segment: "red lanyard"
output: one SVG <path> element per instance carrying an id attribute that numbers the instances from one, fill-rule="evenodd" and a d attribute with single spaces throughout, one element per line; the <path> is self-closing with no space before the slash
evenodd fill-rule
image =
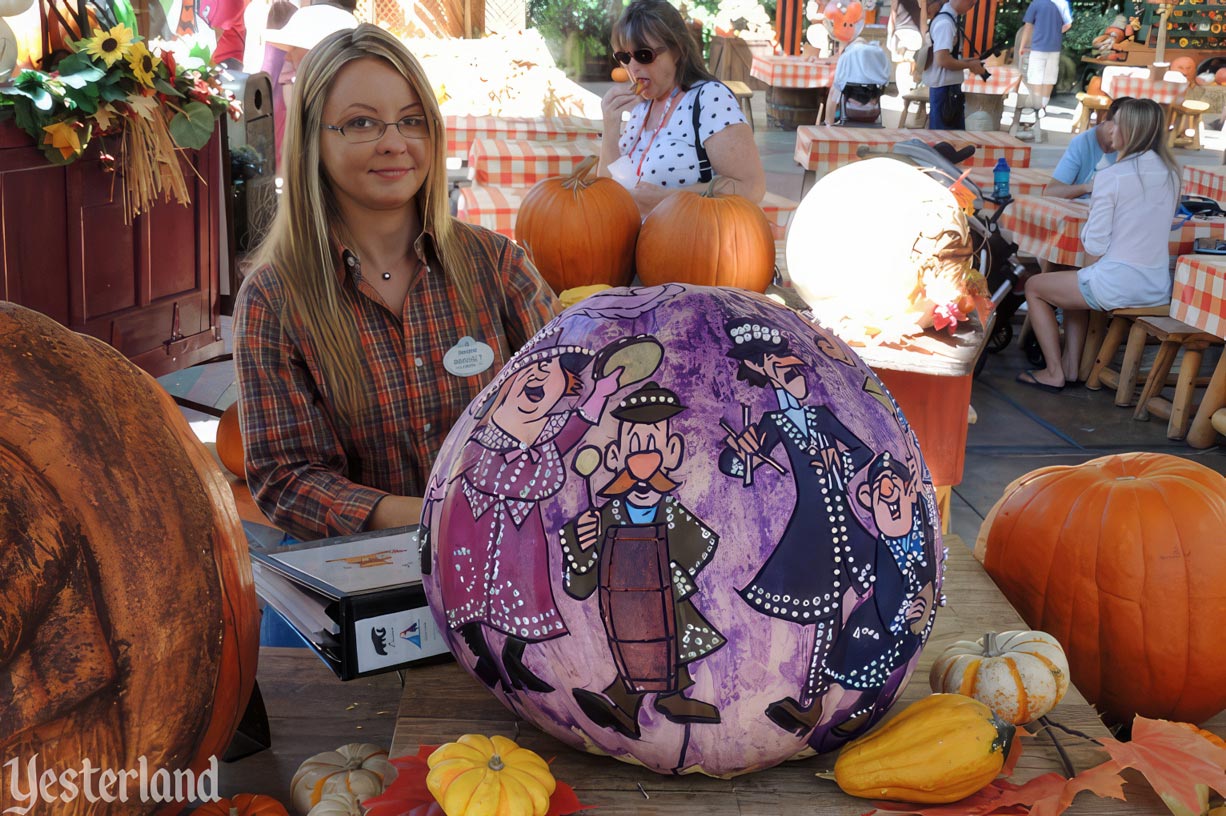
<path id="1" fill-rule="evenodd" d="M 636 170 L 636 175 L 641 179 L 643 163 L 658 133 L 667 122 L 675 106 L 680 100 L 679 89 L 675 89 L 670 98 L 669 103 L 660 121 L 654 130 L 639 160 Z M 631 148 L 628 155 L 632 154 L 641 139 L 643 129 L 641 127 L 634 144 Z M 655 100 L 652 100 L 647 113 L 644 118 L 644 127 L 648 119 Z"/>

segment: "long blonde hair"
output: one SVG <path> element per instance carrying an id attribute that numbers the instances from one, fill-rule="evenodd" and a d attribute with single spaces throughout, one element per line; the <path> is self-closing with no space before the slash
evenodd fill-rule
<path id="1" fill-rule="evenodd" d="M 382 59 L 404 76 L 421 102 L 430 129 L 431 149 L 430 169 L 415 197 L 423 231 L 434 236 L 437 259 L 459 292 L 468 320 L 473 320 L 476 273 L 458 260 L 464 257 L 451 217 L 446 170 L 446 127 L 431 86 L 420 64 L 397 38 L 377 26 L 362 24 L 330 35 L 309 51 L 298 68 L 283 146 L 283 188 L 275 218 L 266 237 L 255 252 L 255 266 L 272 266 L 287 295 L 287 306 L 314 339 L 326 394 L 341 417 L 355 422 L 370 403 L 369 384 L 358 361 L 361 356 L 361 343 L 353 314 L 354 292 L 337 276 L 337 246 L 346 231 L 336 199 L 322 168 L 320 148 L 323 109 L 336 75 L 350 61 L 373 57 Z"/>
<path id="2" fill-rule="evenodd" d="M 1172 175 L 1179 190 L 1181 170 L 1167 143 L 1168 134 L 1165 117 L 1161 107 L 1152 100 L 1140 98 L 1123 98 L 1111 107 L 1111 119 L 1124 137 L 1124 144 L 1120 149 L 1117 161 L 1152 150 L 1162 161 Z"/>

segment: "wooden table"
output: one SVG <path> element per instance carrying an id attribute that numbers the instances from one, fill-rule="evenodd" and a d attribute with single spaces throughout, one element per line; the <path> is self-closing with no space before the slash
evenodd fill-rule
<path id="1" fill-rule="evenodd" d="M 814 126 L 801 126 L 797 130 L 794 159 L 805 171 L 801 194 L 808 189 L 815 177 L 859 159 L 858 151 L 861 147 L 888 150 L 896 143 L 911 139 L 917 139 L 931 144 L 943 141 L 956 145 L 966 143 L 976 145 L 976 151 L 964 164 L 970 167 L 993 167 L 998 158 L 1004 157 L 1012 168 L 1029 168 L 1031 145 L 1007 134 L 997 131 L 970 131 L 882 128 L 857 128 Z"/>
<path id="2" fill-rule="evenodd" d="M 1033 195 L 1042 195 L 1043 189 L 1052 180 L 1051 169 L 1026 168 L 1011 168 L 1010 189 L 1012 196 Z M 980 187 L 981 191 L 990 195 L 994 186 L 993 169 L 986 167 L 977 167 L 972 169 L 969 178 Z"/>
<path id="3" fill-rule="evenodd" d="M 1089 215 L 1089 201 L 1061 199 L 1022 195 L 1015 198 L 1000 220 L 1001 229 L 1011 236 L 1023 253 L 1062 266 L 1080 267 L 1085 265 L 1086 257 L 1081 241 L 1081 231 Z M 1226 236 L 1226 219 L 1190 219 L 1178 230 L 1171 233 L 1169 254 L 1176 256 L 1191 253 L 1196 237 Z"/>
<path id="4" fill-rule="evenodd" d="M 962 85 L 966 98 L 965 114 L 969 118 L 973 113 L 985 112 L 991 117 L 993 124 L 992 130 L 1000 130 L 1005 98 L 1009 94 L 1019 90 L 1022 77 L 1021 70 L 1015 65 L 989 66 L 990 77 L 986 80 L 974 74 L 968 74 Z"/>
<path id="5" fill-rule="evenodd" d="M 833 81 L 837 62 L 837 58 L 817 58 L 782 55 L 754 55 L 751 68 L 751 76 L 774 88 L 829 88 Z"/>
<path id="6" fill-rule="evenodd" d="M 1205 196 L 1221 203 L 1226 201 L 1226 168 L 1217 168 L 1191 165 L 1184 167 L 1182 173 L 1183 184 L 1182 193 L 1189 195 Z"/>
<path id="7" fill-rule="evenodd" d="M 565 141 L 600 138 L 603 130 L 602 121 L 573 116 L 547 117 L 508 117 L 461 115 L 447 115 L 446 120 L 448 157 L 466 159 L 474 139 L 489 138 L 512 140 L 523 139 L 542 141 Z"/>
<path id="8" fill-rule="evenodd" d="M 1184 255 L 1178 259 L 1172 293 L 1170 316 L 1216 336 L 1226 338 L 1226 256 L 1196 255 Z M 1187 434 L 1186 441 L 1191 447 L 1201 449 L 1209 447 L 1216 443 L 1218 434 L 1226 434 L 1226 353 L 1220 358 Z"/>
<path id="9" fill-rule="evenodd" d="M 550 141 L 523 139 L 478 138 L 472 141 L 468 154 L 468 171 L 470 180 L 477 185 L 500 187 L 531 186 L 544 179 L 560 176 L 569 176 L 587 157 L 599 157 L 602 142 L 597 139 L 589 139 L 562 141 Z"/>
<path id="10" fill-rule="evenodd" d="M 725 781 L 695 774 L 679 777 L 662 776 L 641 767 L 573 750 L 525 723 L 518 728 L 520 742 L 547 757 L 556 757 L 551 765 L 558 777 L 574 785 L 582 802 L 597 806 L 600 816 L 670 816 L 699 813 L 709 816 L 840 814 L 857 816 L 871 810 L 871 802 L 844 795 L 833 782 L 814 778 L 815 773 L 832 769 L 835 755 L 826 754 Z M 517 719 L 486 690 L 454 663 L 412 670 L 408 673 L 391 748 L 391 756 L 416 753 L 419 744 L 440 744 L 468 732 L 513 736 Z M 936 655 L 955 640 L 980 637 L 984 632 L 1024 627 L 1023 623 L 960 539 L 948 535 L 945 540 L 949 550 L 944 591 L 949 603 L 938 613 L 933 633 L 916 671 L 894 710 L 929 694 L 927 674 Z M 1125 789 L 1129 803 L 1080 795 L 1068 814 L 1167 813 L 1159 798 L 1143 784 L 1129 784 Z M 1107 736 L 1107 730 L 1074 686 L 1052 715 L 1059 723 L 1092 735 Z M 1057 754 L 1047 739 L 1029 739 L 1013 781 L 1022 781 L 1060 768 Z M 1106 753 L 1072 738 L 1061 738 L 1079 771 L 1106 760 Z"/>
<path id="11" fill-rule="evenodd" d="M 1115 74 L 1108 68 L 1104 73 L 1102 91 L 1113 98 L 1128 97 L 1150 99 L 1164 106 L 1183 98 L 1188 92 L 1187 82 L 1170 82 L 1163 80 L 1153 80 L 1148 75 L 1148 69 L 1121 69 L 1121 71 L 1138 71 L 1143 72 L 1138 74 Z"/>

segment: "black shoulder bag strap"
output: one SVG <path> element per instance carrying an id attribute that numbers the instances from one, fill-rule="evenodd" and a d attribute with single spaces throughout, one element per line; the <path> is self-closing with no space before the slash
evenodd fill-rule
<path id="1" fill-rule="evenodd" d="M 698 87 L 693 106 L 693 116 L 692 120 L 695 139 L 695 148 L 698 160 L 699 178 L 699 183 L 708 183 L 713 177 L 713 172 L 707 152 L 702 143 L 699 127 L 700 123 L 700 104 L 702 88 L 707 83 L 702 83 Z"/>

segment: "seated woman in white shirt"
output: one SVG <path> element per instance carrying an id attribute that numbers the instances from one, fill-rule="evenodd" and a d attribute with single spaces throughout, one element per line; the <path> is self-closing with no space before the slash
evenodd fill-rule
<path id="1" fill-rule="evenodd" d="M 766 193 L 764 169 L 751 131 L 732 92 L 704 67 L 697 43 L 678 11 L 665 0 L 636 0 L 628 4 L 613 28 L 611 38 L 615 58 L 626 67 L 631 83 L 616 83 L 602 98 L 604 133 L 598 174 L 619 180 L 629 190 L 644 217 L 659 203 L 678 190 L 704 191 L 714 177 L 718 192 L 739 195 L 757 204 Z M 623 128 L 621 115 L 631 114 Z"/>
<path id="2" fill-rule="evenodd" d="M 838 57 L 835 73 L 825 106 L 825 124 L 830 125 L 835 124 L 837 111 L 846 84 L 873 86 L 883 89 L 890 79 L 891 66 L 889 56 L 882 46 L 858 37 L 845 47 Z"/>
<path id="3" fill-rule="evenodd" d="M 1122 100 L 1115 112 L 1114 148 L 1118 151 L 1117 163 L 1098 172 L 1094 180 L 1088 221 L 1082 229 L 1081 241 L 1092 262 L 1081 270 L 1049 272 L 1027 280 L 1025 293 L 1031 324 L 1046 361 L 1045 369 L 1022 372 L 1017 382 L 1053 392 L 1076 379 L 1090 311 L 1157 306 L 1169 301 L 1172 285 L 1169 267 L 1169 238 L 1171 222 L 1179 202 L 1180 170 L 1166 143 L 1166 127 L 1160 105 L 1148 99 Z M 1055 312 L 1060 307 L 1064 314 L 1065 345 L 1062 354 Z"/>

